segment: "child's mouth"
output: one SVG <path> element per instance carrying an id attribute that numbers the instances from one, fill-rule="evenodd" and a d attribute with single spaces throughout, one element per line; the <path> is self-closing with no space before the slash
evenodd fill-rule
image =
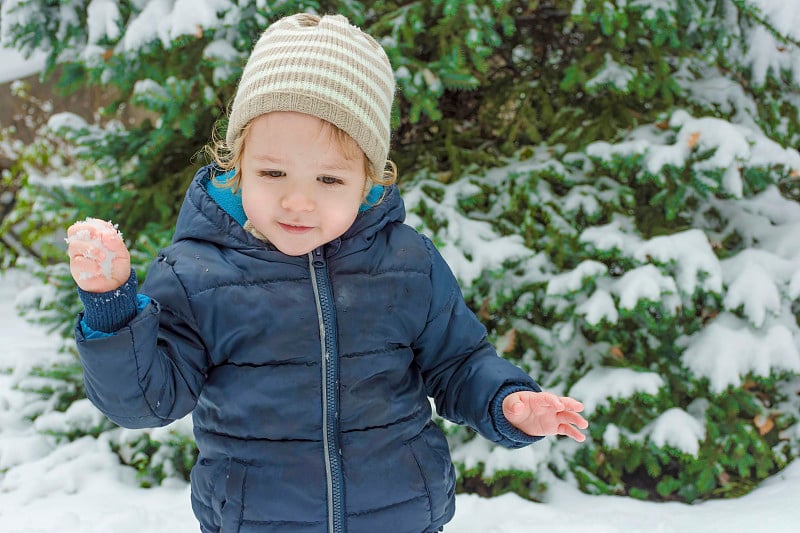
<path id="1" fill-rule="evenodd" d="M 298 225 L 279 223 L 280 227 L 285 231 L 289 233 L 293 233 L 297 234 L 304 233 L 311 230 L 313 228 L 311 227 Z"/>

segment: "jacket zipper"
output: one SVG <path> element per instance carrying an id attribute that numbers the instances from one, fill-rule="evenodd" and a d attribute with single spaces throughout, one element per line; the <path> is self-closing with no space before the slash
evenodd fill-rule
<path id="1" fill-rule="evenodd" d="M 309 266 L 316 304 L 320 331 L 321 349 L 323 440 L 327 487 L 328 529 L 329 533 L 345 533 L 343 486 L 343 479 L 339 441 L 339 421 L 338 417 L 339 389 L 338 349 L 336 331 L 336 318 L 327 266 L 321 246 L 308 254 Z"/>

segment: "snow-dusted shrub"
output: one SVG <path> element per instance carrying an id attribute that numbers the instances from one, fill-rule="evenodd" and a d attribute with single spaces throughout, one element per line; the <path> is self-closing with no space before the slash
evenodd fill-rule
<path id="1" fill-rule="evenodd" d="M 783 196 L 778 186 L 794 179 L 800 169 L 800 154 L 770 141 L 761 131 L 714 118 L 696 118 L 676 110 L 665 124 L 636 128 L 618 143 L 594 142 L 578 153 L 523 150 L 515 162 L 481 175 L 467 176 L 447 186 L 422 179 L 407 196 L 416 215 L 413 221 L 445 243 L 444 251 L 503 354 L 531 371 L 544 388 L 581 399 L 591 424 L 591 444 L 557 443 L 549 456 L 530 457 L 516 452 L 500 473 L 507 477 L 563 461 L 584 490 L 641 497 L 692 500 L 742 492 L 789 462 L 799 449 L 800 334 L 794 301 L 800 293 L 800 204 Z M 498 479 L 497 450 L 474 453 L 475 442 L 452 430 L 457 457 L 471 475 L 482 461 L 485 480 Z"/>
<path id="2" fill-rule="evenodd" d="M 135 467 L 140 485 L 147 487 L 158 485 L 167 477 L 175 477 L 189 480 L 189 474 L 197 459 L 197 452 L 192 431 L 191 417 L 188 416 L 166 427 L 161 428 L 133 430 L 118 428 L 106 434 L 111 448 L 117 453 L 123 463 Z"/>

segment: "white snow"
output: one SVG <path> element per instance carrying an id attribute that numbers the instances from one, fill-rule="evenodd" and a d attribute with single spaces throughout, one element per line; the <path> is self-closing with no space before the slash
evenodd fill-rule
<path id="1" fill-rule="evenodd" d="M 218 13 L 223 13 L 232 8 L 232 3 L 228 0 L 207 0 L 200 2 L 193 0 L 150 0 L 129 24 L 122 42 L 122 50 L 129 51 L 140 48 L 155 40 L 160 40 L 165 47 L 169 48 L 173 40 L 183 35 L 202 35 L 203 29 L 209 27 L 217 27 L 221 22 Z"/>
<path id="2" fill-rule="evenodd" d="M 197 2 L 197 0 L 176 0 L 171 14 L 172 26 L 170 33 L 171 39 L 187 34 L 191 35 L 199 32 L 205 27 L 213 27 L 220 23 L 216 12 L 222 12 L 231 8 L 231 2 L 227 0 L 206 0 L 203 2 Z"/>
<path id="3" fill-rule="evenodd" d="M 593 293 L 589 299 L 582 303 L 576 308 L 576 312 L 585 317 L 587 322 L 591 325 L 599 324 L 603 319 L 612 324 L 617 323 L 619 316 L 618 311 L 610 294 L 606 291 L 602 289 L 598 289 Z"/>
<path id="4" fill-rule="evenodd" d="M 759 328 L 763 325 L 768 313 L 779 314 L 781 307 L 779 290 L 769 273 L 761 266 L 757 264 L 748 264 L 742 270 L 738 276 L 730 285 L 724 300 L 724 307 L 729 310 L 736 310 L 742 306 L 744 314 L 750 319 L 752 324 Z"/>
<path id="5" fill-rule="evenodd" d="M 172 0 L 153 0 L 148 2 L 142 11 L 128 24 L 127 29 L 122 41 L 122 49 L 126 51 L 137 49 L 156 39 L 160 39 L 165 46 L 169 46 L 171 29 L 171 18 Z"/>
<path id="6" fill-rule="evenodd" d="M 706 236 L 702 231 L 694 229 L 667 236 L 655 237 L 644 243 L 635 250 L 633 255 L 637 259 L 645 261 L 651 258 L 661 263 L 670 263 L 674 264 L 677 285 L 685 294 L 690 295 L 699 287 L 712 292 L 719 293 L 722 289 L 722 273 L 720 264 L 713 251 Z"/>
<path id="7" fill-rule="evenodd" d="M 750 64 L 753 70 L 752 75 L 755 85 L 759 87 L 764 85 L 768 72 L 772 71 L 774 75 L 779 75 L 783 69 L 792 70 L 794 66 L 791 54 L 776 54 L 775 50 L 785 47 L 765 28 L 760 26 L 753 29 L 750 38 L 751 47 L 747 50 L 743 59 L 745 63 Z M 800 79 L 797 73 L 795 73 L 795 80 Z"/>
<path id="8" fill-rule="evenodd" d="M 606 273 L 608 269 L 604 264 L 597 261 L 589 260 L 581 262 L 574 270 L 553 276 L 547 284 L 546 294 L 549 296 L 560 295 L 567 295 L 582 288 L 586 278 L 593 278 L 599 275 Z"/>
<path id="9" fill-rule="evenodd" d="M 633 310 L 641 299 L 655 302 L 663 302 L 667 309 L 674 310 L 680 303 L 675 282 L 672 277 L 662 274 L 660 270 L 650 263 L 627 272 L 615 283 L 615 292 L 619 295 L 621 309 Z"/>
<path id="10" fill-rule="evenodd" d="M 693 163 L 692 168 L 699 173 L 706 170 L 719 169 L 729 172 L 732 165 L 747 163 L 751 165 L 783 165 L 789 169 L 800 170 L 800 153 L 793 149 L 784 148 L 764 135 L 756 126 L 747 126 L 712 117 L 694 117 L 684 110 L 678 109 L 671 114 L 669 125 L 678 132 L 655 132 L 650 125 L 631 132 L 627 141 L 611 145 L 603 141 L 593 143 L 587 146 L 586 151 L 589 155 L 609 159 L 615 155 L 625 156 L 643 153 L 646 167 L 649 173 L 662 179 L 659 174 L 665 165 L 683 167 L 689 155 L 698 150 L 703 151 L 715 149 L 711 158 Z M 724 190 L 734 196 L 740 193 L 742 185 L 730 171 L 723 179 Z"/>
<path id="11" fill-rule="evenodd" d="M 800 3 L 794 2 L 776 2 L 773 0 L 746 0 L 746 3 L 759 8 L 764 14 L 769 22 L 782 34 L 792 37 L 796 40 L 800 40 Z"/>
<path id="12" fill-rule="evenodd" d="M 113 41 L 119 37 L 120 33 L 118 22 L 120 15 L 117 2 L 110 0 L 92 0 L 87 9 L 87 40 L 89 44 L 96 44 L 105 38 Z"/>
<path id="13" fill-rule="evenodd" d="M 658 447 L 669 446 L 679 450 L 688 455 L 697 456 L 702 442 L 706 436 L 704 422 L 696 419 L 680 408 L 671 408 L 660 415 L 643 429 L 638 438 L 647 438 Z"/>
<path id="14" fill-rule="evenodd" d="M 589 416 L 594 413 L 597 408 L 608 404 L 610 399 L 627 398 L 637 393 L 656 395 L 664 383 L 660 375 L 652 372 L 642 372 L 627 368 L 596 368 L 589 371 L 573 385 L 569 391 L 569 395 L 583 402 L 585 415 Z"/>
<path id="15" fill-rule="evenodd" d="M 0 46 L 0 83 L 5 83 L 13 80 L 17 80 L 40 72 L 45 67 L 45 54 L 39 52 L 35 53 L 30 57 L 26 57 L 18 51 Z"/>
<path id="16" fill-rule="evenodd" d="M 642 241 L 636 236 L 632 234 L 630 228 L 634 225 L 630 220 L 617 216 L 611 223 L 601 226 L 595 226 L 587 228 L 580 236 L 580 242 L 592 245 L 596 250 L 609 251 L 616 249 L 628 255 L 634 250 L 639 247 Z"/>
<path id="17" fill-rule="evenodd" d="M 684 364 L 697 375 L 708 377 L 712 392 L 721 393 L 729 386 L 740 386 L 748 372 L 762 377 L 770 374 L 771 369 L 800 372 L 800 354 L 792 332 L 787 325 L 778 323 L 765 325 L 763 329 L 753 330 L 748 323 L 729 313 L 723 313 L 694 336 L 680 340 L 688 346 L 682 357 Z"/>

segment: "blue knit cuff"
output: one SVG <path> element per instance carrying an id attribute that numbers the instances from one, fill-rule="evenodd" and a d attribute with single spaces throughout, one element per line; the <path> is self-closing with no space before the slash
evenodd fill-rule
<path id="1" fill-rule="evenodd" d="M 112 336 L 116 334 L 116 332 L 109 333 L 101 331 L 94 330 L 87 325 L 84 319 L 81 319 L 79 323 L 82 334 L 86 340 L 92 340 Z M 137 302 L 137 308 L 136 315 L 140 314 L 151 302 L 151 300 L 148 296 L 141 294 L 136 294 Z"/>
<path id="2" fill-rule="evenodd" d="M 137 295 L 138 283 L 135 271 L 131 268 L 131 275 L 125 284 L 114 290 L 102 293 L 91 293 L 78 288 L 78 293 L 85 309 L 82 321 L 93 330 L 108 333 L 115 332 L 130 322 L 137 312 Z"/>
<path id="3" fill-rule="evenodd" d="M 515 427 L 508 421 L 503 413 L 502 405 L 505 398 L 510 394 L 521 391 L 525 391 L 538 392 L 530 387 L 522 385 L 510 384 L 502 387 L 495 396 L 490 405 L 490 413 L 496 430 L 504 437 L 513 442 L 520 447 L 537 441 L 543 438 L 543 436 L 533 436 L 529 435 Z"/>

